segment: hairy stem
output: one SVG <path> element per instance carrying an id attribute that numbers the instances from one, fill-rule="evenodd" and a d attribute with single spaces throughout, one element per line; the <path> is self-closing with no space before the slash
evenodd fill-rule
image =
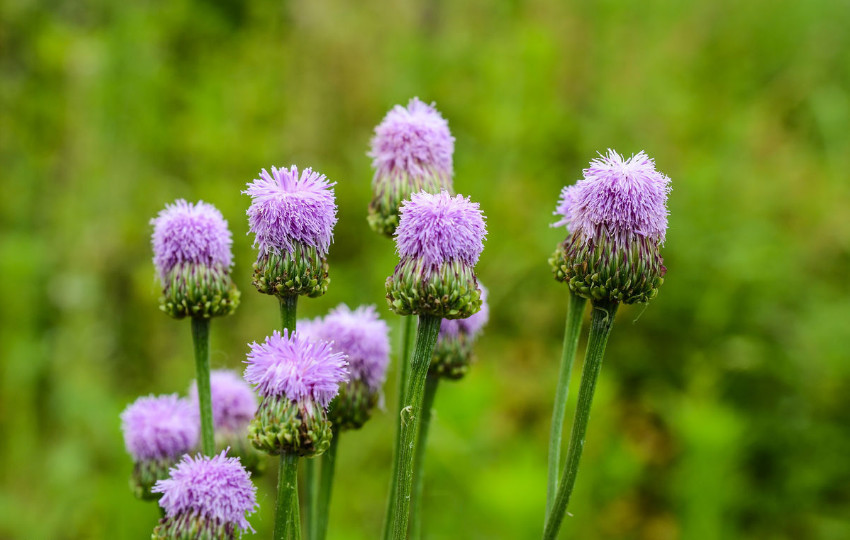
<path id="1" fill-rule="evenodd" d="M 192 330 L 196 367 L 196 375 L 199 403 L 202 438 L 202 452 L 208 456 L 213 456 L 215 452 L 215 444 L 211 397 L 210 374 L 209 341 L 210 318 L 192 318 Z"/>
<path id="2" fill-rule="evenodd" d="M 420 315 L 416 343 L 410 369 L 410 378 L 401 415 L 399 419 L 401 435 L 395 460 L 397 474 L 394 479 L 396 491 L 390 505 L 391 511 L 389 516 L 391 536 L 393 540 L 406 539 L 413 478 L 413 465 L 416 443 L 421 417 L 424 389 L 430 363 L 436 343 L 441 321 L 441 318 L 428 315 Z"/>
<path id="3" fill-rule="evenodd" d="M 576 411 L 572 429 L 564 471 L 552 509 L 547 517 L 543 536 L 544 540 L 554 540 L 557 536 L 573 490 L 584 445 L 592 401 L 606 346 L 613 324 L 618 303 L 592 302 L 591 324 L 580 386 Z"/>
<path id="4" fill-rule="evenodd" d="M 564 419 L 568 397 L 572 370 L 582 324 L 582 317 L 587 300 L 583 297 L 570 293 L 559 376 L 557 385 L 551 425 L 549 446 L 548 476 L 546 506 L 546 516 L 550 511 L 556 494 L 561 458 L 562 438 Z"/>
<path id="5" fill-rule="evenodd" d="M 414 484 L 411 502 L 410 533 L 411 540 L 420 540 L 422 532 L 422 501 L 424 481 L 424 461 L 431 418 L 432 409 L 440 378 L 429 373 L 426 381 L 422 407 L 422 420 L 420 426 L 414 461 Z"/>
<path id="6" fill-rule="evenodd" d="M 298 502 L 297 479 L 298 458 L 297 454 L 284 453 L 280 454 L 280 465 L 278 479 L 278 489 L 274 536 L 274 540 L 286 540 L 287 538 L 300 539 L 300 519 L 298 511 Z"/>

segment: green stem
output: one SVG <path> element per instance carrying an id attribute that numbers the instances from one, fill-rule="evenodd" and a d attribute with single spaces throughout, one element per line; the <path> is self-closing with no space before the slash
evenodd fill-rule
<path id="1" fill-rule="evenodd" d="M 215 452 L 214 428 L 212 411 L 210 377 L 209 338 L 210 318 L 192 318 L 192 330 L 196 367 L 196 378 L 198 391 L 202 438 L 202 452 L 208 456 L 213 456 Z"/>
<path id="2" fill-rule="evenodd" d="M 318 501 L 317 524 L 317 531 L 316 540 L 322 540 L 326 539 L 329 519 L 329 512 L 336 461 L 337 450 L 339 443 L 340 429 L 336 426 L 332 426 L 332 436 L 330 448 L 321 456 L 321 481 L 319 489 Z"/>
<path id="3" fill-rule="evenodd" d="M 298 514 L 298 502 L 297 479 L 298 455 L 285 453 L 280 453 L 280 465 L 278 479 L 278 489 L 274 536 L 274 540 L 285 540 L 289 538 L 300 539 L 300 518 Z"/>
<path id="4" fill-rule="evenodd" d="M 401 414 L 405 401 L 405 396 L 408 383 L 410 363 L 410 348 L 413 331 L 414 316 L 403 316 L 403 331 L 401 345 L 401 351 L 398 360 L 398 380 L 397 389 L 398 395 L 396 412 L 397 418 Z M 394 459 L 390 482 L 390 492 L 388 497 L 383 539 L 389 540 L 391 535 L 391 528 L 390 517 L 392 510 L 392 505 L 396 495 L 396 479 L 398 475 L 398 463 Z M 393 455 L 398 456 L 401 433 L 401 425 L 396 429 L 393 451 Z"/>
<path id="5" fill-rule="evenodd" d="M 618 304 L 593 301 L 592 306 L 591 324 L 576 409 L 564 471 L 551 512 L 547 516 L 543 538 L 547 540 L 554 540 L 557 536 L 573 490 L 584 445 L 592 401 L 606 346 L 613 324 Z"/>
<path id="6" fill-rule="evenodd" d="M 429 373 L 426 380 L 422 409 L 422 420 L 420 427 L 414 461 L 414 484 L 411 502 L 410 534 L 411 540 L 420 540 L 422 532 L 422 502 L 424 479 L 424 461 L 431 418 L 432 409 L 440 378 Z"/>
<path id="7" fill-rule="evenodd" d="M 298 455 L 290 456 L 282 453 L 280 459 L 280 466 L 278 482 L 278 494 L 275 527 L 275 539 L 280 540 L 287 538 L 300 540 L 300 518 L 297 487 L 297 469 Z M 298 296 L 279 297 L 281 321 L 282 330 L 288 330 L 290 334 L 296 330 L 297 308 Z M 287 477 L 285 486 L 284 481 L 284 473 L 292 475 L 291 479 Z M 294 472 L 285 470 L 288 466 L 293 468 Z M 311 509 L 307 507 L 306 514 L 310 515 Z M 308 487 L 311 482 L 308 478 Z M 308 496 L 308 507 L 310 501 Z M 308 521 L 308 531 L 310 525 Z"/>
<path id="8" fill-rule="evenodd" d="M 578 344 L 584 310 L 587 300 L 583 297 L 570 293 L 570 297 L 567 315 L 559 377 L 557 385 L 550 432 L 546 510 L 546 516 L 551 510 L 558 484 L 559 469 L 561 461 L 562 435 L 572 369 Z"/>
<path id="9" fill-rule="evenodd" d="M 318 521 L 320 518 L 319 499 L 319 477 L 325 473 L 319 466 L 318 458 L 305 459 L 305 515 L 306 535 L 309 540 L 315 540 L 319 538 L 318 525 Z"/>
<path id="10" fill-rule="evenodd" d="M 420 315 L 416 343 L 410 369 L 410 378 L 406 393 L 404 406 L 399 419 L 401 435 L 395 460 L 397 474 L 394 479 L 396 491 L 390 505 L 391 511 L 389 518 L 392 540 L 402 540 L 407 537 L 409 512 L 413 478 L 413 462 L 421 415 L 425 384 L 430 363 L 436 343 L 441 321 L 441 318 L 428 315 Z"/>

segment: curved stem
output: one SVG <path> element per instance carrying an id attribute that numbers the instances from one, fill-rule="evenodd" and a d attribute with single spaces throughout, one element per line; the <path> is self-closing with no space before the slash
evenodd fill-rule
<path id="1" fill-rule="evenodd" d="M 411 540 L 420 540 L 422 532 L 422 500 L 424 481 L 424 461 L 431 418 L 432 409 L 440 378 L 429 373 L 426 380 L 422 409 L 422 420 L 420 427 L 414 461 L 414 483 L 411 502 L 410 535 Z"/>
<path id="2" fill-rule="evenodd" d="M 410 369 L 410 378 L 400 419 L 401 435 L 395 460 L 397 473 L 395 477 L 396 491 L 390 505 L 391 511 L 389 518 L 391 539 L 400 540 L 407 538 L 407 532 L 411 493 L 413 480 L 413 461 L 421 415 L 425 384 L 432 355 L 435 347 L 440 326 L 441 318 L 428 315 L 420 315 L 416 343 Z"/>
<path id="3" fill-rule="evenodd" d="M 399 417 L 404 406 L 409 376 L 411 339 L 413 334 L 413 324 L 416 318 L 412 316 L 403 316 L 403 325 L 400 356 L 398 358 L 398 378 L 397 389 L 398 395 L 396 413 Z M 398 475 L 397 462 L 394 458 L 390 482 L 390 490 L 387 503 L 386 517 L 384 523 L 384 539 L 389 540 L 391 535 L 391 528 L 390 517 L 392 510 L 392 505 L 396 495 L 396 479 Z M 393 455 L 398 456 L 401 433 L 400 425 L 396 431 L 393 449 Z"/>
<path id="4" fill-rule="evenodd" d="M 336 461 L 337 450 L 339 443 L 340 429 L 336 426 L 332 426 L 332 436 L 330 448 L 321 456 L 321 483 L 319 489 L 318 500 L 317 523 L 317 540 L 323 540 L 326 538 L 329 519 L 329 512 Z"/>
<path id="5" fill-rule="evenodd" d="M 202 438 L 202 452 L 208 456 L 213 456 L 215 452 L 215 444 L 211 397 L 210 374 L 209 343 L 210 318 L 192 318 L 192 330 L 196 367 L 196 379 L 198 392 Z"/>
<path id="6" fill-rule="evenodd" d="M 550 512 L 554 499 L 557 487 L 561 459 L 562 435 L 572 369 L 578 344 L 584 310 L 587 301 L 583 297 L 570 293 L 558 383 L 556 390 L 550 433 L 549 448 L 548 475 L 546 506 L 546 516 Z"/>
<path id="7" fill-rule="evenodd" d="M 618 303 L 592 302 L 591 324 L 580 386 L 576 411 L 570 438 L 569 447 L 562 479 L 551 511 L 547 517 L 543 536 L 544 540 L 554 540 L 557 536 L 573 490 L 584 445 L 594 391 L 601 367 L 605 349 L 618 305 Z"/>
<path id="8" fill-rule="evenodd" d="M 289 538 L 300 539 L 300 519 L 298 513 L 297 475 L 298 459 L 297 454 L 281 453 L 278 480 L 278 489 L 274 536 L 274 540 L 286 540 L 289 531 Z"/>

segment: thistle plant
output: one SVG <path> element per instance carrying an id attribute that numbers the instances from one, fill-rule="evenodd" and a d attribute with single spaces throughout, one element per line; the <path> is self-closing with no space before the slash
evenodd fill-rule
<path id="1" fill-rule="evenodd" d="M 152 243 L 156 270 L 163 287 L 160 308 L 174 318 L 191 317 L 197 376 L 203 452 L 208 456 L 214 453 L 214 434 L 209 377 L 209 329 L 211 317 L 232 314 L 239 302 L 239 292 L 231 280 L 230 269 L 233 263 L 231 250 L 232 238 L 226 222 L 216 208 L 202 201 L 192 205 L 181 199 L 168 206 L 151 221 L 153 228 Z"/>
<path id="2" fill-rule="evenodd" d="M 315 339 L 331 342 L 333 350 L 345 354 L 348 360 L 349 380 L 341 385 L 339 392 L 329 406 L 328 417 L 331 422 L 332 437 L 329 449 L 322 455 L 318 478 L 316 521 L 311 525 L 309 539 L 325 540 L 336 459 L 342 431 L 361 428 L 370 417 L 372 411 L 379 402 L 389 362 L 389 329 L 386 323 L 380 319 L 374 306 L 361 306 L 352 310 L 342 303 L 322 319 L 300 323 L 299 334 Z"/>
<path id="3" fill-rule="evenodd" d="M 402 205 L 396 241 L 400 261 L 386 283 L 388 304 L 394 312 L 404 315 L 419 315 L 417 336 L 400 422 L 400 436 L 394 458 L 395 465 L 393 480 L 395 487 L 390 494 L 387 536 L 396 539 L 407 538 L 409 510 L 413 478 L 413 465 L 421 416 L 424 389 L 442 318 L 466 318 L 477 312 L 481 305 L 480 291 L 474 269 L 482 250 L 486 229 L 479 205 L 460 195 L 454 197 L 444 191 L 438 194 L 416 193 Z"/>
<path id="4" fill-rule="evenodd" d="M 238 458 L 229 457 L 224 452 L 212 457 L 198 455 L 193 458 L 187 455 L 171 471 L 168 479 L 158 481 L 152 491 L 161 494 L 160 505 L 166 514 L 153 531 L 152 540 L 182 540 L 215 539 L 228 540 L 240 538 L 245 530 L 253 530 L 245 517 L 256 511 L 256 488 L 250 480 L 250 473 L 243 468 Z"/>
<path id="5" fill-rule="evenodd" d="M 479 284 L 481 303 L 479 311 L 466 318 L 460 319 L 442 319 L 441 325 L 425 385 L 422 410 L 422 415 L 414 464 L 414 484 L 411 502 L 410 537 L 415 540 L 422 536 L 422 496 L 424 484 L 424 460 L 432 413 L 432 409 L 440 379 L 459 380 L 465 376 L 473 359 L 473 346 L 489 318 L 489 307 L 487 303 L 487 289 Z"/>
<path id="6" fill-rule="evenodd" d="M 248 442 L 248 426 L 258 407 L 256 395 L 251 388 L 238 373 L 230 370 L 213 370 L 210 375 L 213 421 L 215 429 L 216 452 L 226 449 L 231 456 L 238 457 L 243 465 L 255 475 L 262 472 L 264 467 L 260 455 Z M 197 404 L 198 400 L 197 382 L 192 380 L 188 395 L 191 402 Z"/>
<path id="7" fill-rule="evenodd" d="M 199 433 L 197 409 L 188 401 L 174 394 L 169 395 L 140 397 L 126 408 L 121 415 L 122 428 L 126 450 L 133 459 L 134 465 L 131 481 L 131 488 L 137 497 L 144 500 L 152 500 L 159 497 L 150 491 L 157 481 L 167 478 L 169 470 L 183 454 L 192 451 L 198 445 Z"/>
<path id="8" fill-rule="evenodd" d="M 574 420 L 564 470 L 556 487 L 554 499 L 550 497 L 544 531 L 544 539 L 556 539 L 572 493 L 584 444 L 592 400 L 607 342 L 619 304 L 645 303 L 654 298 L 666 272 L 660 252 L 666 234 L 668 213 L 666 203 L 670 188 L 670 179 L 656 170 L 654 162 L 643 151 L 626 160 L 610 149 L 607 154 L 591 162 L 590 167 L 584 170 L 584 178 L 563 191 L 557 212 L 563 218 L 555 225 L 566 225 L 569 234 L 550 260 L 556 280 L 567 283 L 572 294 L 590 301 L 592 309 L 591 324 Z M 571 337 L 570 318 L 576 316 L 571 308 L 565 344 Z M 550 479 L 552 472 L 553 460 L 550 446 Z M 557 399 L 554 420 L 558 420 Z M 556 469 L 560 462 L 556 455 L 554 462 Z"/>
<path id="9" fill-rule="evenodd" d="M 398 225 L 401 204 L 415 193 L 422 191 L 429 193 L 452 192 L 454 139 L 451 134 L 447 122 L 432 104 L 428 105 L 413 97 L 406 107 L 395 105 L 376 128 L 369 153 L 375 173 L 372 182 L 373 198 L 369 206 L 368 221 L 374 231 L 388 237 L 392 237 Z M 413 330 L 413 316 L 403 316 L 399 358 L 397 410 L 399 415 L 403 406 L 408 379 L 409 360 Z M 396 432 L 395 441 L 396 448 L 399 443 L 400 432 Z M 385 537 L 389 534 L 387 521 L 385 525 Z M 395 478 L 397 471 L 393 470 L 391 478 Z M 395 488 L 394 483 L 390 488 L 391 494 Z"/>
<path id="10" fill-rule="evenodd" d="M 327 342 L 315 340 L 285 330 L 281 333 L 276 331 L 262 343 L 251 343 L 243 378 L 253 385 L 262 398 L 259 408 L 249 426 L 249 436 L 254 447 L 272 455 L 280 455 L 277 510 L 275 526 L 275 539 L 285 538 L 288 529 L 296 538 L 300 536 L 300 521 L 297 504 L 297 466 L 299 457 L 313 457 L 321 454 L 329 448 L 333 436 L 327 414 L 327 406 L 338 393 L 340 383 L 349 380 L 345 354 L 333 351 Z"/>
<path id="11" fill-rule="evenodd" d="M 323 175 L 308 168 L 301 172 L 294 165 L 288 169 L 272 168 L 271 175 L 264 169 L 244 192 L 253 199 L 247 212 L 251 232 L 255 235 L 254 246 L 260 250 L 254 268 L 253 283 L 259 292 L 275 296 L 279 298 L 282 329 L 294 332 L 296 327 L 297 298 L 301 295 L 313 298 L 323 295 L 327 290 L 330 280 L 328 274 L 327 253 L 333 238 L 333 229 L 337 221 L 337 208 L 331 182 Z M 309 491 L 316 484 L 311 460 L 307 462 L 307 485 Z M 310 492 L 307 506 L 308 524 L 314 520 L 315 510 L 310 503 L 316 498 Z M 295 498 L 296 524 L 299 520 L 296 491 Z"/>

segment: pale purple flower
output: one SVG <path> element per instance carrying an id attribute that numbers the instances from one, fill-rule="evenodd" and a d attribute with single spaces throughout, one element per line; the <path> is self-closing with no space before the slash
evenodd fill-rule
<path id="1" fill-rule="evenodd" d="M 433 104 L 428 105 L 416 98 L 409 100 L 407 108 L 396 105 L 375 129 L 375 134 L 371 142 L 371 149 L 368 154 L 373 160 L 373 166 L 378 176 L 400 177 L 404 176 L 419 177 L 435 173 L 451 177 L 453 165 L 454 139 L 451 134 L 447 122 L 436 109 Z"/>
<path id="2" fill-rule="evenodd" d="M 154 254 L 154 263 L 160 279 L 165 282 L 170 271 L 177 265 L 186 262 L 211 267 L 220 266 L 228 270 L 232 264 L 232 255 L 231 251 L 232 239 L 228 225 L 219 211 L 213 206 L 202 201 L 193 204 L 181 199 L 166 207 L 150 222 L 153 226 L 152 243 Z"/>
<path id="3" fill-rule="evenodd" d="M 410 257 L 422 259 L 426 265 L 438 266 L 446 262 L 459 260 L 471 266 L 475 265 L 483 249 L 483 241 L 486 236 L 486 229 L 482 213 L 479 205 L 460 195 L 452 197 L 447 191 L 436 194 L 422 192 L 413 194 L 410 200 L 405 201 L 401 207 L 400 222 L 395 234 L 398 253 L 402 259 Z"/>
<path id="4" fill-rule="evenodd" d="M 197 446 L 199 433 L 198 411 L 188 400 L 182 399 L 176 394 L 166 395 L 141 397 L 127 407 L 121 414 L 122 428 L 126 449 L 136 462 L 178 457 Z"/>
<path id="5" fill-rule="evenodd" d="M 481 306 L 479 311 L 469 317 L 460 319 L 442 319 L 439 335 L 439 339 L 452 338 L 462 334 L 474 339 L 486 324 L 489 320 L 489 306 L 487 302 L 488 291 L 484 286 L 479 284 L 479 288 L 481 292 Z"/>
<path id="6" fill-rule="evenodd" d="M 238 458 L 226 457 L 226 450 L 219 455 L 212 457 L 198 455 L 193 458 L 187 455 L 170 472 L 170 479 L 157 481 L 151 492 L 164 494 L 158 503 L 165 511 L 167 517 L 172 519 L 182 515 L 200 516 L 219 521 L 222 525 L 233 524 L 243 531 L 253 529 L 246 519 L 246 514 L 251 514 L 257 509 L 256 496 L 256 488 L 250 479 L 250 473 L 245 470 Z"/>
<path id="7" fill-rule="evenodd" d="M 342 303 L 334 309 L 316 326 L 310 330 L 316 338 L 330 342 L 333 350 L 341 352 L 347 356 L 349 373 L 352 380 L 362 380 L 372 392 L 378 392 L 385 379 L 389 358 L 390 347 L 389 338 L 389 328 L 385 322 L 380 319 L 374 305 L 361 306 L 353 310 Z"/>
<path id="8" fill-rule="evenodd" d="M 339 391 L 339 384 L 348 380 L 346 356 L 342 353 L 333 351 L 330 344 L 321 340 L 312 340 L 295 332 L 291 334 L 286 330 L 282 333 L 276 331 L 262 343 L 251 343 L 246 362 L 247 366 L 244 373 L 245 380 L 254 386 L 262 397 L 283 396 L 292 401 L 311 399 L 325 408 Z"/>
<path id="9" fill-rule="evenodd" d="M 258 248 L 261 256 L 268 253 L 292 253 L 296 244 L 315 248 L 320 256 L 325 256 L 333 239 L 333 229 L 337 221 L 337 208 L 331 182 L 323 175 L 308 168 L 300 173 L 295 165 L 288 169 L 272 167 L 272 174 L 262 169 L 259 179 L 255 179 L 244 192 L 253 199 L 248 211 L 250 231 L 255 235 L 254 246 Z"/>
<path id="10" fill-rule="evenodd" d="M 668 210 L 666 204 L 671 187 L 669 178 L 656 170 L 654 161 L 642 151 L 627 160 L 610 148 L 606 155 L 592 161 L 589 168 L 583 171 L 584 178 L 573 185 L 563 189 L 556 213 L 562 217 L 554 226 L 566 225 L 569 232 L 582 234 L 593 238 L 601 227 L 616 239 L 626 241 L 634 235 L 642 236 L 662 244 L 666 235 Z"/>
<path id="11" fill-rule="evenodd" d="M 210 374 L 212 409 L 215 428 L 237 432 L 245 429 L 257 410 L 257 398 L 251 387 L 236 372 L 228 370 L 213 370 Z M 189 391 L 189 399 L 197 408 L 198 402 L 198 393 L 196 381 L 192 381 Z"/>

